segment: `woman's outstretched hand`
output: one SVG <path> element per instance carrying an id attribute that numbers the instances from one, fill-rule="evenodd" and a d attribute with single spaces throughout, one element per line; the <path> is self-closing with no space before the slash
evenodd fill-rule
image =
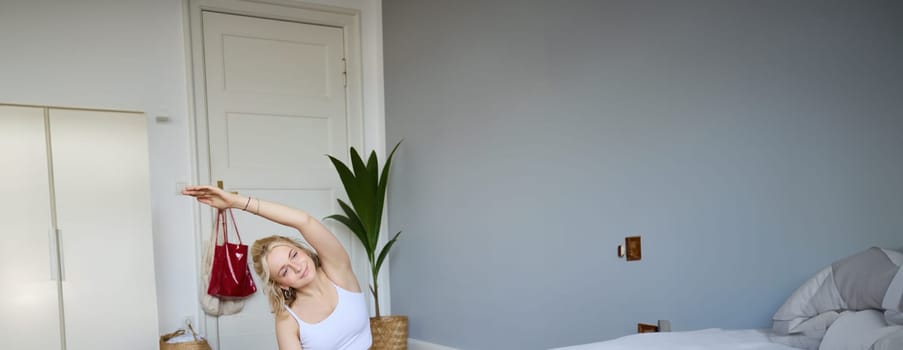
<path id="1" fill-rule="evenodd" d="M 234 206 L 238 198 L 238 196 L 234 194 L 212 186 L 188 186 L 183 189 L 181 194 L 191 196 L 196 198 L 198 202 L 220 209 L 226 209 Z"/>

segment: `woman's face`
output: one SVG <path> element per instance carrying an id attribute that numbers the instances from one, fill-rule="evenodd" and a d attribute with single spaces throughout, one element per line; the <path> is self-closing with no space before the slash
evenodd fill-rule
<path id="1" fill-rule="evenodd" d="M 300 288 L 308 284 L 315 277 L 316 271 L 315 263 L 305 251 L 296 247 L 285 245 L 274 247 L 266 257 L 271 279 L 275 282 L 282 288 Z"/>

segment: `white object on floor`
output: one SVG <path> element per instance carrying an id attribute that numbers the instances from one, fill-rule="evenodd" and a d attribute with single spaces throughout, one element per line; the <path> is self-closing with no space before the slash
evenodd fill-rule
<path id="1" fill-rule="evenodd" d="M 768 330 L 747 329 L 741 330 L 728 330 L 713 328 L 694 331 L 657 333 L 645 333 L 626 336 L 612 340 L 560 348 L 557 350 L 642 350 L 651 349 L 688 350 L 728 350 L 732 349 L 755 350 L 799 350 L 788 346 L 768 341 Z"/>
<path id="2" fill-rule="evenodd" d="M 188 333 L 187 334 L 183 334 L 172 338 L 166 341 L 166 343 L 174 344 L 175 343 L 182 343 L 198 341 L 206 339 L 202 336 L 197 334 L 197 340 L 192 334 Z"/>

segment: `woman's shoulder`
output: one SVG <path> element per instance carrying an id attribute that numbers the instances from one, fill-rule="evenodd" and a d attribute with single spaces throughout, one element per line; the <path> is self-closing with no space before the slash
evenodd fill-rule
<path id="1" fill-rule="evenodd" d="M 298 327 L 297 321 L 287 312 L 283 309 L 282 312 L 275 312 L 275 323 L 277 331 L 281 330 L 285 330 L 292 331 L 292 330 L 297 331 Z"/>
<path id="2" fill-rule="evenodd" d="M 279 349 L 296 349 L 301 350 L 299 339 L 300 339 L 300 329 L 298 323 L 290 316 L 288 312 L 277 312 L 275 316 L 275 325 L 277 342 L 279 345 Z"/>
<path id="3" fill-rule="evenodd" d="M 361 289 L 358 282 L 356 277 L 352 271 L 347 272 L 343 271 L 339 272 L 335 271 L 329 271 L 325 269 L 321 266 L 319 268 L 321 273 L 322 273 L 335 285 L 347 291 L 356 293 L 360 293 Z"/>

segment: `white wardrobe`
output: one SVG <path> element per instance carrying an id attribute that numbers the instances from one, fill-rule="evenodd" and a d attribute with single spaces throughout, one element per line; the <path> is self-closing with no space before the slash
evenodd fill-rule
<path id="1" fill-rule="evenodd" d="M 145 115 L 137 113 L 0 105 L 0 256 L 0 348 L 13 350 L 48 349 L 84 350 L 121 349 L 157 349 L 158 330 L 149 184 L 147 129 Z"/>

